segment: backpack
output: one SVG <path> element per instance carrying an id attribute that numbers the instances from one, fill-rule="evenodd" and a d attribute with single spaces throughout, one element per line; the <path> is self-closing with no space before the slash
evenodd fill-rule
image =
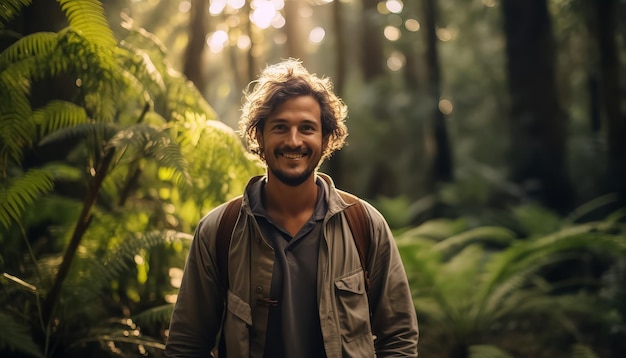
<path id="1" fill-rule="evenodd" d="M 367 259 L 371 243 L 370 218 L 363 205 L 357 197 L 344 191 L 338 191 L 343 200 L 350 204 L 354 204 L 345 209 L 344 211 L 349 227 L 352 233 L 359 256 L 364 275 L 366 293 L 369 287 L 369 273 L 367 265 Z M 226 287 L 228 287 L 228 252 L 236 220 L 237 220 L 242 201 L 242 196 L 239 196 L 228 203 L 218 226 L 217 233 L 217 241 L 216 246 L 218 271 Z"/>

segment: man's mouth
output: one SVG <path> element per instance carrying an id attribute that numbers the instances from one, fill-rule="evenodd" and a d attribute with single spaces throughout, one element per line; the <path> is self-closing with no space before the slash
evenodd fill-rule
<path id="1" fill-rule="evenodd" d="M 282 156 L 288 159 L 299 159 L 304 157 L 304 153 L 288 153 L 284 152 L 283 151 Z"/>

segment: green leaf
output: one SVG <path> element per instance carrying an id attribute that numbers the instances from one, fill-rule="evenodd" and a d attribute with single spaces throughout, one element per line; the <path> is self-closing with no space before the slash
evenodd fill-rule
<path id="1" fill-rule="evenodd" d="M 11 351 L 15 351 L 28 354 L 35 357 L 44 357 L 38 345 L 34 341 L 26 325 L 17 321 L 7 314 L 0 312 L 0 326 L 3 332 L 0 336 L 0 350 L 3 350 L 7 348 Z"/>
<path id="2" fill-rule="evenodd" d="M 34 203 L 42 195 L 51 191 L 53 187 L 53 177 L 49 171 L 40 169 L 31 169 L 26 174 L 21 177 L 13 179 L 0 188 L 0 221 L 4 226 L 8 228 L 12 220 L 19 221 L 26 207 Z"/>

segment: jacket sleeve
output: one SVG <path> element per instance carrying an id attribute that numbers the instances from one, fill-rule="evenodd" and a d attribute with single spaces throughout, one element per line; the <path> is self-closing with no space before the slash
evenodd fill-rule
<path id="1" fill-rule="evenodd" d="M 196 230 L 186 262 L 183 276 L 176 303 L 172 314 L 167 342 L 165 350 L 165 357 L 173 358 L 178 357 L 209 357 L 216 343 L 216 338 L 220 329 L 224 307 L 224 303 L 220 288 L 220 280 L 217 268 L 215 245 L 215 236 L 217 225 L 216 216 L 214 211 L 201 220 Z"/>
<path id="2" fill-rule="evenodd" d="M 390 229 L 382 215 L 370 205 L 365 203 L 371 218 L 373 234 L 368 260 L 368 265 L 370 272 L 370 286 L 368 294 L 370 302 L 372 332 L 375 337 L 375 348 L 377 357 L 418 357 L 418 323 L 406 273 L 396 244 Z"/>

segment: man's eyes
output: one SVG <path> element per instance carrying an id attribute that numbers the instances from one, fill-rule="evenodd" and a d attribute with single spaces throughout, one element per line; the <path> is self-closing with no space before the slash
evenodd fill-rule
<path id="1" fill-rule="evenodd" d="M 316 127 L 315 127 L 311 125 L 302 125 L 304 126 L 300 126 L 300 131 L 307 132 L 311 132 L 316 130 Z M 272 127 L 273 130 L 282 131 L 284 131 L 288 129 L 287 125 L 283 124 L 277 124 Z"/>

